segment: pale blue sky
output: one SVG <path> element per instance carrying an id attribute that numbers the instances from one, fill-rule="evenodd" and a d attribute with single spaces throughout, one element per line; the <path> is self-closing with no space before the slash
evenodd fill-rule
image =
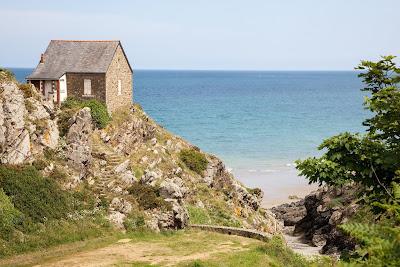
<path id="1" fill-rule="evenodd" d="M 350 70 L 362 59 L 376 59 L 379 55 L 390 54 L 400 55 L 400 0 L 251 0 L 247 1 L 223 0 L 203 0 L 199 1 L 177 0 L 108 1 L 98 0 L 7 0 L 1 3 L 0 18 L 1 18 L 0 65 L 12 67 L 35 67 L 50 39 L 117 39 L 121 40 L 131 62 L 135 69 L 218 69 L 267 70 Z"/>

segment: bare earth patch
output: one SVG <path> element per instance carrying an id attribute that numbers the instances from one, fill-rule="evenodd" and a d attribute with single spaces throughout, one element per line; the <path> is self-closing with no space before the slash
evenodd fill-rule
<path id="1" fill-rule="evenodd" d="M 216 233 L 202 232 L 193 232 L 157 238 L 143 241 L 128 237 L 123 239 L 115 240 L 111 243 L 97 248 L 89 248 L 88 250 L 68 252 L 68 248 L 62 249 L 50 249 L 47 253 L 47 257 L 35 258 L 37 257 L 29 257 L 28 254 L 24 257 L 17 257 L 2 262 L 11 265 L 37 264 L 34 266 L 82 266 L 86 267 L 91 266 L 106 266 L 132 264 L 132 263 L 153 264 L 164 266 L 173 266 L 180 263 L 201 260 L 209 259 L 218 254 L 230 253 L 248 250 L 250 246 L 262 242 L 238 236 L 228 236 Z"/>

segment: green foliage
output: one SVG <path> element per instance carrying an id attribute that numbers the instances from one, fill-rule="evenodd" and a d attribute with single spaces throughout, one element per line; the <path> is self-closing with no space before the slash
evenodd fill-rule
<path id="1" fill-rule="evenodd" d="M 195 205 L 187 205 L 189 215 L 190 223 L 193 224 L 198 224 L 217 225 L 235 227 L 242 227 L 241 222 L 234 218 L 233 214 L 229 214 L 224 206 L 218 203 L 213 203 L 215 204 L 207 208 L 207 209 L 194 206 Z"/>
<path id="2" fill-rule="evenodd" d="M 101 129 L 105 128 L 110 121 L 111 119 L 107 110 L 107 107 L 103 103 L 96 100 L 87 100 L 89 101 L 84 101 L 83 104 L 85 107 L 89 107 L 91 109 L 91 113 L 92 117 L 95 122 L 97 127 Z"/>
<path id="3" fill-rule="evenodd" d="M 194 149 L 184 149 L 180 152 L 179 156 L 182 162 L 191 170 L 203 176 L 203 172 L 206 170 L 208 162 L 204 154 Z"/>
<path id="4" fill-rule="evenodd" d="M 385 88 L 397 85 L 400 81 L 400 68 L 397 67 L 394 61 L 395 56 L 383 56 L 382 59 L 376 62 L 362 60 L 360 65 L 355 69 L 364 71 L 359 75 L 362 79 L 366 86 L 363 90 L 368 91 L 375 93 Z"/>
<path id="5" fill-rule="evenodd" d="M 366 98 L 365 105 L 373 114 L 372 118 L 366 120 L 363 124 L 369 127 L 367 133 L 363 135 L 357 134 L 343 133 L 325 140 L 318 149 L 326 151 L 321 158 L 310 158 L 297 162 L 297 170 L 312 183 L 325 183 L 329 185 L 339 185 L 352 182 L 356 182 L 367 188 L 364 192 L 374 200 L 391 197 L 389 193 L 392 182 L 398 182 L 400 177 L 396 173 L 400 168 L 400 90 L 397 86 L 400 81 L 400 69 L 396 67 L 393 56 L 388 56 L 377 62 L 364 61 L 356 68 L 365 71 L 359 74 L 365 83 L 364 90 L 370 92 L 371 96 Z"/>
<path id="6" fill-rule="evenodd" d="M 374 224 L 366 223 L 350 222 L 340 226 L 342 230 L 358 240 L 361 245 L 352 256 L 350 262 L 362 264 L 366 266 L 400 266 L 400 185 L 395 183 L 392 186 L 392 191 L 393 199 L 385 203 L 379 202 L 375 202 L 371 205 L 377 206 L 385 212 L 379 216 L 382 217 L 390 218 L 391 224 L 388 224 L 386 219 L 379 221 Z"/>
<path id="7" fill-rule="evenodd" d="M 190 223 L 193 224 L 211 224 L 211 219 L 209 215 L 208 214 L 207 210 L 206 210 L 202 208 L 191 205 L 188 205 L 187 208 L 189 215 Z"/>
<path id="8" fill-rule="evenodd" d="M 23 217 L 22 213 L 14 207 L 14 206 L 10 200 L 1 188 L 0 189 L 0 239 L 4 239 L 8 240 L 11 236 L 16 225 L 20 223 Z"/>
<path id="9" fill-rule="evenodd" d="M 9 70 L 5 68 L 1 68 L 0 66 L 0 82 L 11 81 L 15 80 L 15 75 Z"/>
<path id="10" fill-rule="evenodd" d="M 0 258 L 29 251 L 41 249 L 60 244 L 84 240 L 95 237 L 108 235 L 111 228 L 109 223 L 102 213 L 95 214 L 83 215 L 78 214 L 76 219 L 72 218 L 71 219 L 51 220 L 44 222 L 46 223 L 32 224 L 30 226 L 29 233 L 20 235 L 22 233 L 9 240 L 0 240 Z"/>
<path id="11" fill-rule="evenodd" d="M 105 128 L 108 124 L 110 122 L 111 118 L 108 112 L 105 104 L 99 101 L 94 99 L 88 100 L 80 100 L 76 98 L 71 98 L 71 97 L 64 101 L 61 108 L 63 112 L 60 114 L 59 121 L 60 134 L 63 136 L 66 134 L 70 126 L 68 122 L 71 117 L 80 109 L 84 107 L 89 107 L 91 110 L 91 115 L 95 123 L 96 127 L 101 128 L 99 129 Z"/>
<path id="12" fill-rule="evenodd" d="M 366 98 L 364 105 L 373 113 L 373 117 L 365 120 L 363 124 L 368 127 L 366 134 L 362 135 L 358 134 L 344 133 L 332 137 L 324 141 L 318 149 L 326 151 L 320 158 L 310 158 L 297 162 L 297 170 L 312 183 L 335 185 L 341 185 L 347 183 L 356 183 L 363 186 L 364 199 L 370 206 L 370 210 L 377 214 L 376 218 L 370 215 L 370 220 L 366 223 L 365 217 L 358 222 L 354 220 L 341 226 L 342 230 L 352 236 L 360 243 L 360 247 L 349 260 L 350 264 L 359 264 L 365 266 L 400 266 L 400 188 L 399 184 L 400 178 L 400 90 L 398 86 L 400 82 L 400 69 L 395 64 L 393 56 L 387 56 L 376 62 L 364 61 L 356 68 L 364 71 L 359 74 L 365 84 L 364 91 L 368 91 L 371 95 Z"/>
<path id="13" fill-rule="evenodd" d="M 42 159 L 39 159 L 35 160 L 32 164 L 32 166 L 36 169 L 40 171 L 45 169 L 48 165 L 48 162 L 46 160 Z"/>
<path id="14" fill-rule="evenodd" d="M 128 191 L 137 201 L 139 205 L 145 209 L 150 209 L 159 208 L 163 210 L 170 210 L 171 208 L 171 204 L 167 202 L 161 197 L 160 198 L 159 189 L 156 187 L 152 187 L 152 186 L 139 183 L 134 183 L 128 190 Z"/>
<path id="15" fill-rule="evenodd" d="M 3 165 L 4 166 L 0 166 L 0 187 L 2 187 L 7 196 L 9 196 L 14 206 L 24 214 L 35 222 L 43 222 L 49 219 L 58 219 L 66 216 L 71 209 L 71 200 L 69 194 L 61 190 L 58 184 L 53 180 L 42 176 L 34 167 L 30 166 L 7 167 Z"/>

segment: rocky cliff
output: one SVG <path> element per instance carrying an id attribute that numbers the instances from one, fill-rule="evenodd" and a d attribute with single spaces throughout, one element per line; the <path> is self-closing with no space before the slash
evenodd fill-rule
<path id="1" fill-rule="evenodd" d="M 257 189 L 249 189 L 236 180 L 217 157 L 205 153 L 181 138 L 173 135 L 157 124 L 136 104 L 115 112 L 109 125 L 103 129 L 96 128 L 92 118 L 91 110 L 87 107 L 77 110 L 67 121 L 67 132 L 61 136 L 58 125 L 61 117 L 65 120 L 65 114 L 63 110 L 44 100 L 34 87 L 19 84 L 14 81 L 1 81 L 0 86 L 0 163 L 5 164 L 26 164 L 41 165 L 40 169 L 44 176 L 56 173 L 61 177 L 58 181 L 66 191 L 84 186 L 96 196 L 98 206 L 106 208 L 108 219 L 121 229 L 132 223 L 137 223 L 139 215 L 147 227 L 156 230 L 185 228 L 190 222 L 245 227 L 272 233 L 280 231 L 281 227 L 272 213 L 261 208 L 262 192 Z M 206 169 L 199 173 L 192 170 L 183 162 L 180 156 L 182 150 L 196 151 L 204 156 L 207 162 Z"/>

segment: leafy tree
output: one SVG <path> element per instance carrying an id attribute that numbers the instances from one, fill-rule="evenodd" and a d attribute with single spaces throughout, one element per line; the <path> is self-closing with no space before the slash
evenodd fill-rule
<path id="1" fill-rule="evenodd" d="M 400 266 L 400 227 L 396 227 L 400 221 L 400 185 L 393 182 L 392 189 L 393 200 L 389 203 L 385 203 L 385 204 L 378 202 L 373 203 L 374 206 L 378 206 L 385 210 L 385 215 L 392 218 L 394 226 L 389 226 L 381 224 L 346 223 L 346 224 L 339 226 L 342 230 L 357 239 L 361 245 L 353 256 L 352 263 L 357 263 L 364 266 Z"/>
<path id="2" fill-rule="evenodd" d="M 356 69 L 364 71 L 359 74 L 366 86 L 362 90 L 371 93 L 364 101 L 365 108 L 371 111 L 373 116 L 362 123 L 368 128 L 365 134 L 342 133 L 323 141 L 318 149 L 327 151 L 319 158 L 314 157 L 297 161 L 297 170 L 312 183 L 326 184 L 333 186 L 342 185 L 348 183 L 356 183 L 364 187 L 365 200 L 379 216 L 369 224 L 361 223 L 347 223 L 339 227 L 360 242 L 360 246 L 350 260 L 351 264 L 366 266 L 400 266 L 400 131 L 400 70 L 394 61 L 395 56 L 386 56 L 377 62 L 363 61 Z M 390 225 L 381 222 L 382 217 L 390 221 Z"/>
<path id="3" fill-rule="evenodd" d="M 365 70 L 359 74 L 366 86 L 362 90 L 370 92 L 370 96 L 366 98 L 364 106 L 372 112 L 374 116 L 366 120 L 363 124 L 368 127 L 366 134 L 343 133 L 332 137 L 324 141 L 318 149 L 327 151 L 319 159 L 315 157 L 297 161 L 297 169 L 312 183 L 325 183 L 329 185 L 339 185 L 351 182 L 356 182 L 364 185 L 368 194 L 372 196 L 391 198 L 390 188 L 393 182 L 399 182 L 399 176 L 397 172 L 400 168 L 400 90 L 398 86 L 400 82 L 400 70 L 396 65 L 393 56 L 385 56 L 379 62 L 364 61 L 355 69 Z"/>

